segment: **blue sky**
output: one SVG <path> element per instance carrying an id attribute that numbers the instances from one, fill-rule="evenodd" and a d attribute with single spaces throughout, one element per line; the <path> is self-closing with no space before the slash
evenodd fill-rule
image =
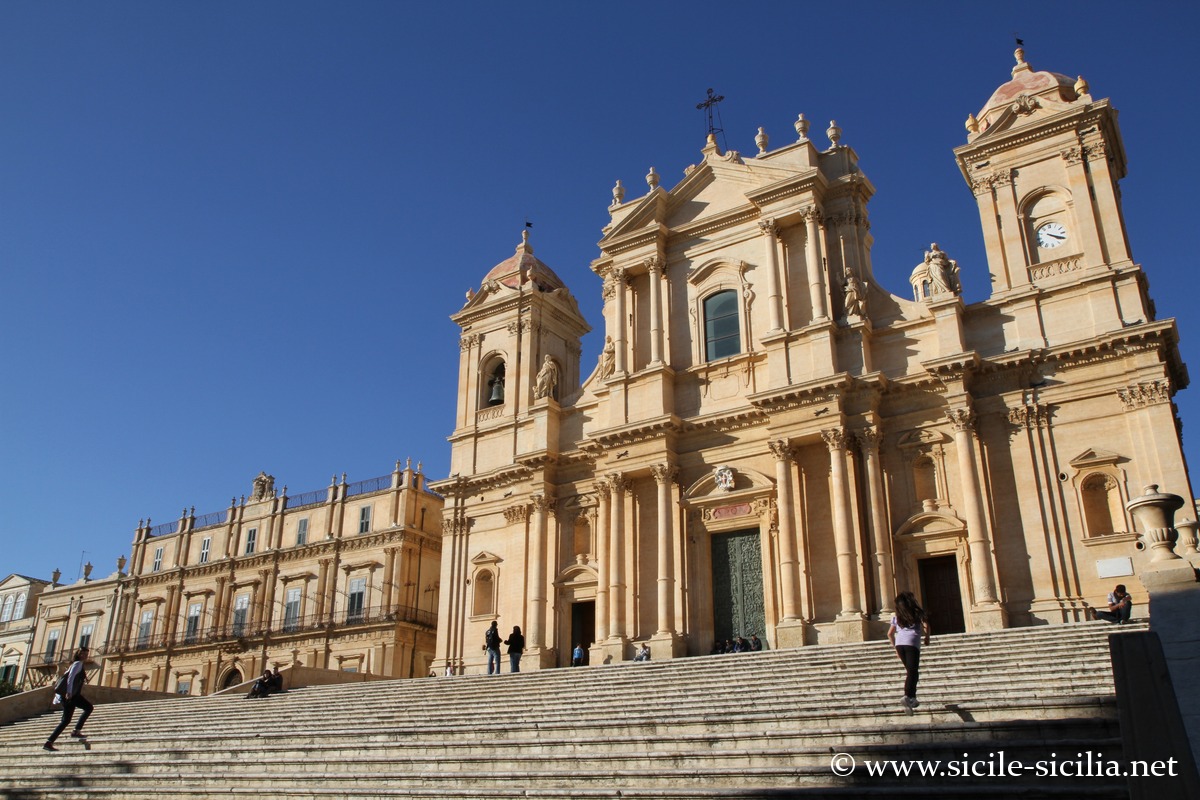
<path id="1" fill-rule="evenodd" d="M 493 265 L 511 255 L 529 218 L 535 252 L 569 284 L 593 326 L 600 326 L 600 281 L 589 271 L 617 178 L 637 197 L 652 165 L 670 188 L 701 155 L 705 120 L 695 107 L 710 86 L 727 98 L 719 108 L 728 148 L 752 154 L 758 125 L 779 145 L 794 139 L 792 121 L 803 111 L 819 133 L 835 118 L 878 192 L 870 207 L 875 275 L 892 293 L 907 294 L 907 275 L 935 240 L 961 264 L 968 302 L 983 299 L 987 283 L 977 211 L 950 151 L 966 141 L 963 123 L 1009 75 L 1015 30 L 1035 68 L 1083 76 L 1119 109 L 1130 172 L 1122 187 L 1134 258 L 1146 268 L 1160 317 L 1178 317 L 1185 361 L 1200 343 L 1191 300 L 1196 159 L 1189 142 L 1200 117 L 1189 83 L 1200 65 L 1193 40 L 1200 14 L 1197 4 L 1059 3 L 438 3 L 360 2 L 64 3 L 7 1 L 0 9 L 0 481 L 0 572 L 46 577 L 57 567 L 72 581 L 86 558 L 105 576 L 128 549 L 138 519 L 167 522 L 191 505 L 200 513 L 222 509 L 264 469 L 293 493 L 322 488 L 336 472 L 354 481 L 386 474 L 398 458 L 422 462 L 431 479 L 447 475 L 460 335 L 448 318 Z M 1191 463 L 1198 445 L 1192 388 L 1178 396 Z M 584 341 L 584 364 L 596 359 L 603 331 Z"/>

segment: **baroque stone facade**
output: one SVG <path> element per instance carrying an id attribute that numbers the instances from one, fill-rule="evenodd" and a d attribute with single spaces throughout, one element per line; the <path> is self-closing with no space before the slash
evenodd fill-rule
<path id="1" fill-rule="evenodd" d="M 940 633 L 1081 620 L 1119 582 L 1145 603 L 1137 573 L 1144 561 L 1124 505 L 1146 483 L 1192 497 L 1171 396 L 1188 384 L 1173 320 L 1157 320 L 1141 267 L 1131 260 L 1117 188 L 1127 165 L 1114 109 L 1082 81 L 1032 69 L 1018 49 L 1011 76 L 967 122 L 967 141 L 954 152 L 979 209 L 987 264 L 959 264 L 935 243 L 911 266 L 875 273 L 868 210 L 874 188 L 832 123 L 823 147 L 797 122 L 799 139 L 751 157 L 720 150 L 713 136 L 673 189 L 652 172 L 640 198 L 617 185 L 593 270 L 604 298 L 603 349 L 591 374 L 580 362 L 580 337 L 590 329 L 569 290 L 524 239 L 514 255 L 491 270 L 453 319 L 462 329 L 457 413 L 452 441 L 452 476 L 433 487 L 446 496 L 437 669 L 481 670 L 483 632 L 493 619 L 526 631 L 528 668 L 566 665 L 574 643 L 588 644 L 592 663 L 632 658 L 634 643 L 649 642 L 655 659 L 708 652 L 715 639 L 758 633 L 773 647 L 882 637 L 898 590 L 916 591 Z M 981 302 L 965 303 L 958 275 L 987 268 L 992 293 Z M 912 294 L 890 292 L 907 274 Z"/>
<path id="2" fill-rule="evenodd" d="M 274 487 L 274 477 L 262 473 L 254 480 L 250 497 L 235 498 L 224 511 L 198 516 L 188 509 L 175 521 L 153 527 L 148 520 L 138 524 L 128 565 L 120 558 L 117 572 L 103 580 L 85 580 L 43 591 L 27 687 L 43 685 L 61 671 L 78 645 L 90 645 L 92 680 L 102 685 L 186 694 L 207 694 L 254 678 L 266 667 L 294 665 L 398 677 L 426 675 L 433 657 L 440 570 L 442 498 L 428 490 L 422 470 L 398 463 L 393 474 L 355 484 L 334 478 L 326 489 L 290 496 Z"/>

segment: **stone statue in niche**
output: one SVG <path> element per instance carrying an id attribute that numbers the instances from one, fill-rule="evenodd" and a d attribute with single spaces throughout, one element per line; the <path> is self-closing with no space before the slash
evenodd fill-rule
<path id="1" fill-rule="evenodd" d="M 274 497 L 274 476 L 266 474 L 265 472 L 260 471 L 259 475 L 253 480 L 252 500 L 261 500 Z"/>
<path id="2" fill-rule="evenodd" d="M 611 335 L 606 336 L 606 342 L 599 359 L 599 378 L 604 379 L 609 377 L 613 374 L 615 367 L 615 345 L 612 339 Z"/>
<path id="3" fill-rule="evenodd" d="M 559 368 L 550 355 L 545 355 L 541 369 L 536 376 L 535 391 L 535 398 L 544 398 L 549 397 L 557 399 L 557 389 L 559 377 Z"/>
<path id="4" fill-rule="evenodd" d="M 845 314 L 847 318 L 854 316 L 861 317 L 866 317 L 866 298 L 861 282 L 848 268 L 845 273 L 845 282 L 843 287 L 844 305 Z"/>

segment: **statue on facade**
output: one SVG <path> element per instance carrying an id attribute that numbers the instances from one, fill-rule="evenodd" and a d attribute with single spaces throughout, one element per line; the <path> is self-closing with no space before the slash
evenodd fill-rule
<path id="1" fill-rule="evenodd" d="M 612 340 L 611 336 L 606 336 L 606 342 L 599 359 L 599 378 L 605 379 L 611 376 L 615 369 L 615 345 Z"/>
<path id="2" fill-rule="evenodd" d="M 931 288 L 931 294 L 960 294 L 961 288 L 958 277 L 958 265 L 935 243 L 931 243 L 930 250 L 925 253 L 924 265 L 927 270 Z"/>
<path id="3" fill-rule="evenodd" d="M 845 274 L 845 282 L 843 287 L 844 311 L 847 318 L 853 316 L 866 317 L 866 297 L 861 283 L 858 278 L 847 268 Z"/>
<path id="4" fill-rule="evenodd" d="M 557 399 L 557 388 L 559 377 L 559 368 L 550 355 L 545 355 L 542 366 L 536 377 L 535 390 L 535 398 L 551 397 Z"/>
<path id="5" fill-rule="evenodd" d="M 268 475 L 261 470 L 259 474 L 253 481 L 252 500 L 263 500 L 274 496 L 274 476 Z"/>

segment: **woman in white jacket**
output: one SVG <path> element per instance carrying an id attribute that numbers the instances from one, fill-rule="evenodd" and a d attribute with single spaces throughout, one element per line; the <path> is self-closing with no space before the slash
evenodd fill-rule
<path id="1" fill-rule="evenodd" d="M 71 721 L 76 708 L 81 708 L 83 711 L 70 736 L 83 740 L 87 736 L 80 731 L 93 710 L 93 706 L 82 694 L 82 688 L 87 679 L 85 667 L 89 651 L 88 647 L 81 647 L 75 652 L 71 666 L 61 682 L 61 688 L 57 693 L 61 699 L 63 710 L 62 719 L 43 747 L 49 751 L 57 751 L 54 742 Z"/>

